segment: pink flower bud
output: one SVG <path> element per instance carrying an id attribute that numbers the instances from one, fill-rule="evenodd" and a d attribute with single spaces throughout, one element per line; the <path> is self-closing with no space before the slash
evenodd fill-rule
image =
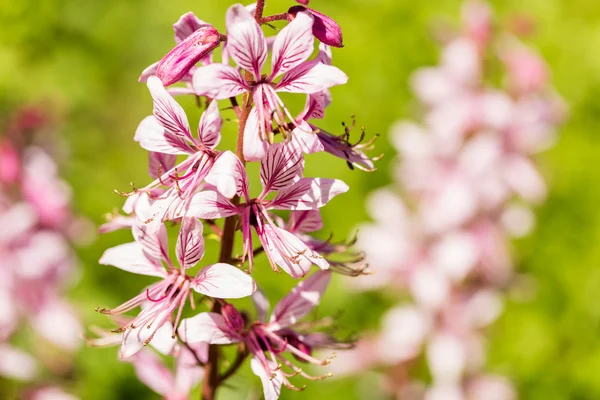
<path id="1" fill-rule="evenodd" d="M 178 81 L 200 60 L 205 57 L 217 47 L 220 42 L 219 33 L 215 28 L 210 25 L 203 25 L 175 47 L 160 61 L 157 67 L 156 73 L 166 87 Z"/>
<path id="2" fill-rule="evenodd" d="M 307 6 L 309 4 L 309 0 L 296 0 L 296 2 L 305 6 Z"/>
<path id="3" fill-rule="evenodd" d="M 233 305 L 227 303 L 227 304 L 223 305 L 221 310 L 221 314 L 223 317 L 227 326 L 231 331 L 238 332 L 242 331 L 244 328 L 244 320 L 242 316 Z"/>
<path id="4" fill-rule="evenodd" d="M 288 19 L 289 21 L 293 20 L 298 12 L 307 11 L 311 13 L 314 17 L 313 30 L 313 35 L 323 43 L 335 47 L 343 47 L 343 40 L 341 28 L 334 20 L 323 14 L 309 8 L 301 6 L 293 6 L 288 11 Z M 298 3 L 305 4 L 300 1 Z"/>

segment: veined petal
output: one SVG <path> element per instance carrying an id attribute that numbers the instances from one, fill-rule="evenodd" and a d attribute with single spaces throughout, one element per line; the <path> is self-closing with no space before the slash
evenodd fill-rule
<path id="1" fill-rule="evenodd" d="M 145 254 L 159 263 L 162 260 L 169 262 L 168 247 L 168 241 L 166 228 L 163 223 L 157 226 L 144 223 L 138 219 L 132 228 L 132 233 L 136 242 L 140 243 Z"/>
<path id="2" fill-rule="evenodd" d="M 223 263 L 218 263 L 206 267 L 201 270 L 193 281 L 191 287 L 196 291 L 207 296 L 217 298 L 241 298 L 249 296 L 256 290 L 256 285 L 254 281 L 250 276 L 239 269 L 231 265 Z"/>
<path id="3" fill-rule="evenodd" d="M 299 65 L 285 74 L 274 90 L 286 92 L 310 94 L 320 92 L 333 86 L 347 83 L 348 77 L 341 70 L 336 67 L 326 65 L 316 60 L 310 60 Z"/>
<path id="4" fill-rule="evenodd" d="M 278 191 L 295 183 L 301 178 L 304 170 L 304 159 L 303 155 L 299 150 L 292 146 L 283 144 L 272 144 L 269 149 L 267 155 L 261 162 L 260 173 L 260 177 L 263 188 L 263 196 L 272 191 Z"/>
<path id="5" fill-rule="evenodd" d="M 157 152 L 150 151 L 148 155 L 149 159 L 148 170 L 149 174 L 152 178 L 156 179 L 163 174 L 168 171 L 175 167 L 176 159 L 176 155 L 168 154 Z"/>
<path id="6" fill-rule="evenodd" d="M 220 129 L 221 131 L 222 121 L 219 111 L 217 101 L 213 100 L 201 117 L 198 129 L 198 138 L 200 143 L 208 149 L 213 149 L 217 146 L 221 139 Z"/>
<path id="7" fill-rule="evenodd" d="M 237 156 L 232 152 L 228 150 L 220 154 L 217 158 L 210 172 L 204 180 L 215 187 L 221 194 L 228 198 L 234 197 L 235 195 L 244 196 L 246 200 L 249 200 L 248 185 L 248 179 L 245 168 Z"/>
<path id="8" fill-rule="evenodd" d="M 306 121 L 310 119 L 322 119 L 324 116 L 325 109 L 331 102 L 331 95 L 328 89 L 323 91 L 315 93 L 308 95 L 304 110 L 302 112 L 299 116 L 298 119 Z"/>
<path id="9" fill-rule="evenodd" d="M 314 49 L 314 37 L 312 33 L 313 19 L 312 15 L 307 12 L 299 12 L 294 20 L 292 21 L 278 33 L 273 44 L 272 59 L 272 72 L 269 80 L 272 80 L 281 74 L 287 72 L 306 60 L 312 53 Z"/>
<path id="10" fill-rule="evenodd" d="M 154 109 L 153 113 L 158 123 L 164 127 L 169 132 L 175 135 L 186 138 L 193 142 L 187 117 L 183 109 L 173 98 L 167 91 L 158 77 L 153 76 L 148 78 L 147 85 L 153 98 L 154 104 Z"/>
<path id="11" fill-rule="evenodd" d="M 277 400 L 279 397 L 281 392 L 281 388 L 283 384 L 283 377 L 280 371 L 280 369 L 275 362 L 270 361 L 266 361 L 269 366 L 270 366 L 268 372 L 258 358 L 252 357 L 250 364 L 251 368 L 254 374 L 259 377 L 262 383 L 265 400 Z M 270 371 L 276 371 L 273 373 Z"/>
<path id="12" fill-rule="evenodd" d="M 204 58 L 214 50 L 220 43 L 219 32 L 213 27 L 207 24 L 201 26 L 178 44 L 160 61 L 157 67 L 157 75 L 166 87 L 182 79 L 198 61 Z"/>
<path id="13" fill-rule="evenodd" d="M 212 219 L 225 218 L 239 213 L 238 208 L 225 197 L 218 192 L 213 190 L 205 190 L 205 191 L 195 194 L 190 201 L 187 207 L 186 215 L 192 217 L 206 219 Z"/>
<path id="14" fill-rule="evenodd" d="M 194 151 L 183 137 L 179 136 L 168 131 L 160 124 L 154 116 L 148 116 L 142 120 L 135 132 L 134 140 L 140 143 L 141 147 L 148 151 L 174 155 L 189 154 Z"/>
<path id="15" fill-rule="evenodd" d="M 220 100 L 236 96 L 242 93 L 250 90 L 247 84 L 238 70 L 230 66 L 218 63 L 214 63 L 206 66 L 200 67 L 194 72 L 193 77 L 192 84 L 196 94 L 201 95 Z"/>
<path id="16" fill-rule="evenodd" d="M 230 7 L 226 14 L 227 36 L 227 46 L 229 55 L 233 58 L 240 67 L 252 73 L 257 81 L 260 77 L 262 68 L 266 60 L 267 54 L 267 44 L 263 33 L 259 25 L 249 11 L 239 3 Z"/>
<path id="17" fill-rule="evenodd" d="M 260 161 L 265 157 L 269 146 L 268 140 L 261 134 L 261 130 L 263 130 L 264 125 L 263 120 L 259 115 L 258 111 L 259 107 L 255 105 L 252 109 L 247 120 L 244 132 L 243 151 L 244 159 L 248 161 Z"/>
<path id="18" fill-rule="evenodd" d="M 312 265 L 315 264 L 323 269 L 329 269 L 329 263 L 319 254 L 311 249 L 300 239 L 295 235 L 281 228 L 276 227 L 270 224 L 265 224 L 262 232 L 258 235 L 265 252 L 271 262 L 277 265 L 286 272 L 295 278 L 300 278 L 306 275 L 309 271 Z"/>
<path id="19" fill-rule="evenodd" d="M 306 233 L 318 231 L 323 228 L 323 221 L 319 210 L 307 210 L 303 211 L 291 211 L 288 223 L 289 231 L 293 232 Z"/>
<path id="20" fill-rule="evenodd" d="M 99 264 L 106 265 L 110 265 L 129 272 L 142 275 L 161 277 L 167 276 L 165 269 L 154 260 L 149 259 L 145 254 L 140 244 L 136 242 L 130 243 L 122 244 L 112 248 L 107 249 L 99 260 Z"/>
<path id="21" fill-rule="evenodd" d="M 197 264 L 199 260 L 203 257 L 205 249 L 203 235 L 203 224 L 197 218 L 183 218 L 182 220 L 176 247 L 176 254 L 180 264 L 183 269 L 190 268 Z"/>
<path id="22" fill-rule="evenodd" d="M 204 342 L 211 344 L 229 344 L 239 342 L 239 339 L 233 333 L 228 331 L 227 326 L 222 316 L 216 313 L 206 312 L 195 315 L 196 316 L 182 320 L 178 329 L 178 333 L 183 341 L 190 344 Z"/>
<path id="23" fill-rule="evenodd" d="M 173 26 L 175 37 L 175 42 L 178 44 L 194 33 L 196 31 L 205 25 L 210 25 L 195 16 L 194 12 L 187 12 L 181 16 L 177 22 Z"/>
<path id="24" fill-rule="evenodd" d="M 292 132 L 291 145 L 296 148 L 307 154 L 312 154 L 326 150 L 320 139 L 317 131 L 313 130 L 312 126 L 303 120 L 298 126 L 296 126 Z"/>
<path id="25" fill-rule="evenodd" d="M 268 208 L 272 208 L 284 210 L 311 210 L 319 208 L 328 203 L 331 199 L 339 194 L 347 192 L 349 188 L 345 183 L 339 180 L 320 178 L 302 178 L 292 186 L 286 188 L 280 191 L 270 203 Z"/>
<path id="26" fill-rule="evenodd" d="M 318 271 L 299 283 L 294 289 L 275 306 L 269 324 L 269 328 L 273 330 L 278 330 L 294 324 L 307 315 L 313 308 L 319 304 L 321 298 L 331 279 L 331 273 L 328 271 Z"/>

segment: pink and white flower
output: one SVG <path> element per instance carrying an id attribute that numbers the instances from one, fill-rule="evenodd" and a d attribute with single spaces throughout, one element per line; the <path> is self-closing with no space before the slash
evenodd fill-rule
<path id="1" fill-rule="evenodd" d="M 216 99 L 226 99 L 248 92 L 255 104 L 249 116 L 244 133 L 244 159 L 254 161 L 264 158 L 269 144 L 272 140 L 272 117 L 281 129 L 286 129 L 286 116 L 290 121 L 294 121 L 276 92 L 284 92 L 309 94 L 319 92 L 333 86 L 346 83 L 347 76 L 337 68 L 324 64 L 317 59 L 306 61 L 313 51 L 314 41 L 312 30 L 314 19 L 309 12 L 299 12 L 291 22 L 279 32 L 273 43 L 272 68 L 270 75 L 262 75 L 262 69 L 267 59 L 267 42 L 259 25 L 249 11 L 241 5 L 234 5 L 228 9 L 226 20 L 228 33 L 227 42 L 228 53 L 236 62 L 238 67 L 247 72 L 245 77 L 238 69 L 222 64 L 212 64 L 200 68 L 194 73 L 193 84 L 197 94 Z M 276 83 L 276 79 L 282 75 L 281 79 Z M 299 127 L 295 129 L 306 129 Z"/>
<path id="2" fill-rule="evenodd" d="M 179 331 L 180 336 L 189 343 L 197 343 L 226 344 L 244 342 L 252 357 L 251 364 L 252 371 L 262 380 L 265 400 L 275 400 L 279 397 L 282 385 L 292 389 L 298 389 L 288 381 L 291 376 L 300 375 L 310 380 L 325 379 L 329 374 L 316 377 L 307 374 L 284 357 L 285 352 L 301 361 L 321 365 L 328 365 L 332 359 L 318 360 L 311 355 L 313 343 L 308 337 L 295 331 L 293 326 L 308 314 L 318 304 L 330 280 L 331 273 L 327 271 L 318 271 L 298 284 L 293 290 L 276 305 L 268 323 L 264 320 L 256 322 L 249 326 L 245 326 L 243 318 L 235 308 L 229 304 L 224 305 L 221 314 L 213 313 L 202 313 L 182 321 Z M 262 316 L 266 314 L 268 305 L 263 300 L 254 304 L 260 304 L 258 311 Z M 288 367 L 291 371 L 285 372 Z"/>
<path id="3" fill-rule="evenodd" d="M 119 330 L 125 333 L 122 338 L 121 355 L 122 359 L 130 357 L 151 341 L 160 328 L 171 319 L 173 313 L 177 312 L 173 325 L 173 334 L 178 325 L 185 303 L 192 300 L 191 290 L 207 296 L 218 298 L 239 298 L 251 295 L 256 287 L 252 278 L 235 267 L 224 263 L 212 264 L 201 269 L 194 279 L 185 272 L 196 265 L 204 256 L 204 241 L 202 237 L 203 227 L 201 222 L 193 218 L 184 218 L 177 241 L 176 252 L 179 268 L 175 266 L 169 256 L 166 228 L 162 225 L 157 231 L 140 222 L 133 227 L 134 242 L 121 245 L 106 250 L 99 262 L 105 265 L 111 265 L 123 270 L 137 274 L 158 277 L 162 279 L 137 296 L 114 309 L 97 309 L 103 314 L 118 315 L 136 308 L 149 301 L 151 305 L 141 310 L 137 317 Z"/>
<path id="4" fill-rule="evenodd" d="M 277 226 L 268 210 L 315 210 L 323 206 L 336 196 L 347 191 L 349 187 L 340 180 L 317 178 L 302 178 L 304 167 L 303 154 L 295 147 L 283 144 L 275 144 L 270 147 L 266 156 L 261 163 L 261 181 L 263 189 L 258 198 L 250 198 L 248 178 L 240 161 L 235 158 L 236 165 L 237 194 L 245 200 L 243 204 L 235 205 L 222 194 L 214 190 L 206 190 L 194 196 L 189 205 L 187 214 L 206 219 L 222 218 L 234 215 L 240 215 L 242 232 L 244 243 L 244 258 L 248 258 L 251 270 L 253 266 L 253 246 L 251 229 L 254 228 L 273 269 L 277 270 L 276 265 L 297 279 L 307 274 L 312 264 L 326 270 L 330 265 L 326 260 L 295 235 Z M 271 192 L 276 192 L 275 196 L 268 201 L 267 197 Z M 215 170 L 220 170 L 220 166 L 215 165 Z"/>

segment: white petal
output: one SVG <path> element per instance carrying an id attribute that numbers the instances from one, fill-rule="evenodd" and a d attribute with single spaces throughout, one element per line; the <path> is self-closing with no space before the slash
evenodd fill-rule
<path id="1" fill-rule="evenodd" d="M 196 291 L 210 297 L 219 298 L 241 298 L 249 296 L 256 290 L 256 285 L 254 281 L 250 276 L 239 269 L 231 265 L 223 263 L 218 263 L 206 267 L 201 270 L 193 281 L 191 287 Z"/>

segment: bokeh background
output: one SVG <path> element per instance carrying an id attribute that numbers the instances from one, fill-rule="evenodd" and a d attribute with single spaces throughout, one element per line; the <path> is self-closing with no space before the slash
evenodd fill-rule
<path id="1" fill-rule="evenodd" d="M 535 22 L 535 31 L 527 41 L 539 50 L 551 66 L 555 86 L 570 107 L 570 116 L 557 145 L 539 158 L 551 189 L 547 203 L 536 210 L 538 221 L 534 234 L 513 244 L 518 270 L 534 279 L 533 296 L 509 296 L 505 313 L 490 332 L 488 369 L 512 378 L 522 399 L 600 399 L 600 96 L 600 3 L 594 0 L 500 0 L 491 2 L 501 21 L 516 15 L 529 15 Z M 143 68 L 162 57 L 173 45 L 171 25 L 187 10 L 224 30 L 224 15 L 230 1 L 88 0 L 0 1 L 0 121 L 24 104 L 37 104 L 46 109 L 55 123 L 55 133 L 70 151 L 60 158 L 63 175 L 74 189 L 74 208 L 99 226 L 105 213 L 121 207 L 123 199 L 113 193 L 113 189 L 127 190 L 130 180 L 140 185 L 148 181 L 145 152 L 132 140 L 137 123 L 151 112 L 151 99 L 144 84 L 136 83 Z M 338 20 L 344 32 L 345 48 L 334 51 L 334 63 L 350 76 L 349 84 L 333 89 L 334 101 L 321 127 L 341 134 L 341 123 L 354 115 L 370 134 L 381 134 L 376 152 L 386 154 L 375 173 L 348 170 L 343 162 L 318 155 L 308 159 L 306 175 L 343 178 L 352 189 L 323 210 L 327 229 L 340 239 L 352 235 L 358 224 L 367 219 L 363 203 L 368 192 L 391 181 L 388 166 L 394 155 L 387 141 L 388 127 L 397 119 L 415 116 L 415 102 L 407 81 L 413 69 L 437 62 L 438 47 L 431 34 L 436 24 L 457 24 L 461 0 L 412 1 L 398 0 L 313 0 L 310 5 Z M 107 325 L 107 320 L 93 311 L 96 306 L 114 306 L 135 295 L 148 281 L 96 263 L 105 248 L 130 240 L 127 231 L 98 237 L 92 245 L 78 249 L 83 271 L 80 283 L 70 294 L 85 324 Z M 71 391 L 84 399 L 150 399 L 158 397 L 136 380 L 131 365 L 118 362 L 116 349 L 82 349 L 69 379 Z M 342 336 L 377 328 L 379 317 L 392 300 L 384 294 L 357 294 L 347 291 L 338 279 L 327 294 L 318 314 L 336 314 Z M 312 384 L 301 394 L 284 390 L 282 398 L 371 398 L 382 398 L 377 389 L 377 376 L 368 372 L 358 379 L 334 379 Z M 223 390 L 220 398 L 246 398 L 260 393 L 258 380 L 245 371 Z M 274 274 L 259 265 L 257 280 L 275 302 L 294 283 L 285 276 Z M 0 379 L 0 397 L 13 398 L 20 384 Z M 266 13 L 284 12 L 293 1 L 269 0 Z M 200 115 L 191 99 L 182 99 L 193 126 Z M 233 121 L 225 124 L 225 144 L 233 144 Z M 216 242 L 208 241 L 207 261 L 215 258 Z M 300 101 L 290 107 L 301 107 Z"/>

